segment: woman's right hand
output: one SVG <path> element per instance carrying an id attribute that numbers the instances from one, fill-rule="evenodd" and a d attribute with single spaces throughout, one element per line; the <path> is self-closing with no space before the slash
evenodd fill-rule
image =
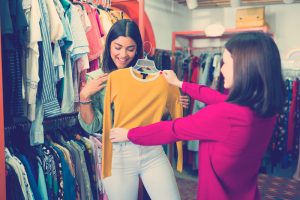
<path id="1" fill-rule="evenodd" d="M 172 70 L 163 70 L 163 74 L 168 83 L 176 86 L 180 88 L 182 88 L 182 81 L 179 80 L 176 75 L 174 71 Z"/>
<path id="2" fill-rule="evenodd" d="M 96 93 L 101 90 L 107 85 L 105 84 L 108 78 L 108 74 L 106 73 L 105 73 L 94 79 L 89 80 L 86 84 L 82 89 L 80 93 L 80 98 L 83 99 L 88 99 Z"/>

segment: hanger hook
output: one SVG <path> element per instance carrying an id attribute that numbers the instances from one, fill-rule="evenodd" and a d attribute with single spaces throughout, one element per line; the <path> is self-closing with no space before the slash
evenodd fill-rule
<path id="1" fill-rule="evenodd" d="M 143 44 L 143 48 L 146 55 L 145 54 L 146 59 L 147 57 L 151 52 L 152 50 L 152 46 L 151 42 L 147 41 L 144 41 Z M 149 51 L 144 50 L 147 48 L 145 48 L 147 43 L 148 44 L 149 44 L 150 49 L 149 50 Z"/>

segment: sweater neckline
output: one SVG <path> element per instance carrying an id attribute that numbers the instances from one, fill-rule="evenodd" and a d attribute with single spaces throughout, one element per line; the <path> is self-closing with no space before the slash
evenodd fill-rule
<path id="1" fill-rule="evenodd" d="M 136 76 L 135 72 L 134 71 L 133 67 L 129 67 L 130 72 L 133 78 L 141 82 L 149 82 L 153 81 L 159 77 L 160 73 L 158 71 L 155 75 L 154 73 L 154 76 L 148 79 L 142 79 Z"/>

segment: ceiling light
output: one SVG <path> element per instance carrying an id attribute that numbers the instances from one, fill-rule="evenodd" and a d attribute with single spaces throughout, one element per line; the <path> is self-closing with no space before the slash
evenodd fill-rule
<path id="1" fill-rule="evenodd" d="M 194 9 L 198 7 L 198 1 L 196 0 L 186 0 L 187 5 L 188 9 Z"/>

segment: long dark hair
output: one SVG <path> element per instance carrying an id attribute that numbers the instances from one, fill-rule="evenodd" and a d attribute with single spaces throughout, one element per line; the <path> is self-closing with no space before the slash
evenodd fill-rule
<path id="1" fill-rule="evenodd" d="M 230 52 L 233 60 L 234 70 L 233 79 L 233 85 L 230 91 L 227 101 L 250 107 L 253 110 L 259 115 L 263 117 L 268 117 L 273 116 L 281 111 L 284 105 L 285 93 L 285 88 L 282 75 L 281 62 L 279 51 L 273 39 L 267 34 L 260 32 L 244 32 L 246 33 L 241 33 L 234 36 L 225 44 L 225 48 Z"/>
<path id="2" fill-rule="evenodd" d="M 102 68 L 105 73 L 108 73 L 118 69 L 111 57 L 110 50 L 111 42 L 116 39 L 120 36 L 129 37 L 134 40 L 137 46 L 136 50 L 136 54 L 132 61 L 130 62 L 128 67 L 131 66 L 135 65 L 136 61 L 143 56 L 143 49 L 141 35 L 139 29 L 137 25 L 134 21 L 127 19 L 124 19 L 117 21 L 111 28 L 108 34 L 107 35 L 104 53 L 103 56 Z"/>

